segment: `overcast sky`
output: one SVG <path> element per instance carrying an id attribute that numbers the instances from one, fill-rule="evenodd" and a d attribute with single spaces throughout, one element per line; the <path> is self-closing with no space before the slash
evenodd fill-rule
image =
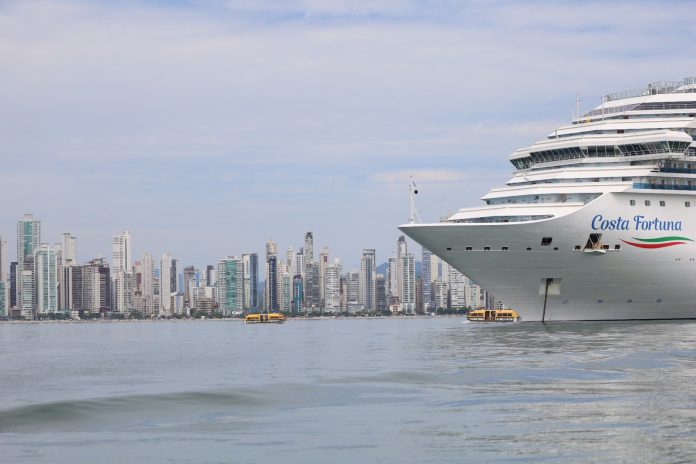
<path id="1" fill-rule="evenodd" d="M 300 248 L 305 230 L 315 232 L 315 254 L 324 245 L 349 268 L 357 265 L 362 248 L 376 248 L 379 263 L 393 253 L 399 225 L 409 219 L 408 176 L 413 174 L 421 190 L 418 200 L 423 220 L 432 221 L 463 206 L 475 206 L 488 189 L 505 182 L 513 169 L 506 158 L 517 148 L 531 144 L 571 118 L 579 94 L 584 111 L 599 103 L 601 94 L 696 74 L 696 10 L 687 2 L 494 2 L 381 0 L 372 2 L 320 0 L 240 1 L 62 1 L 0 0 L 0 234 L 15 248 L 16 221 L 27 211 L 42 220 L 44 242 L 55 242 L 64 230 L 76 234 L 82 262 L 99 254 L 111 257 L 111 236 L 127 228 L 133 235 L 136 255 L 145 249 L 156 256 L 168 251 L 186 263 L 204 266 L 224 256 L 256 251 L 263 257 L 265 240 L 274 238 L 283 252 L 288 245 Z"/>

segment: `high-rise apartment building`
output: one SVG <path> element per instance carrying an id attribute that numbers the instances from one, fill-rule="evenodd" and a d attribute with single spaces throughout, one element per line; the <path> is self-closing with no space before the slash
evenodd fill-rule
<path id="1" fill-rule="evenodd" d="M 17 302 L 22 312 L 22 316 L 26 318 L 31 318 L 35 315 L 34 274 L 34 255 L 38 248 L 41 242 L 41 221 L 35 220 L 31 214 L 25 214 L 24 217 L 17 222 L 17 260 L 18 264 L 17 281 Z"/>
<path id="2" fill-rule="evenodd" d="M 319 261 L 320 271 L 320 297 L 321 305 L 324 306 L 325 300 L 325 276 L 326 270 L 329 264 L 329 251 L 327 247 L 323 247 L 320 253 Z"/>
<path id="3" fill-rule="evenodd" d="M 450 304 L 450 309 L 463 309 L 468 307 L 467 290 L 468 279 L 460 272 L 453 268 L 449 269 L 449 282 Z"/>
<path id="4" fill-rule="evenodd" d="M 301 275 L 299 273 L 293 277 L 293 287 L 292 308 L 292 312 L 296 314 L 302 312 L 303 308 L 303 302 L 304 298 L 303 291 L 303 280 Z"/>
<path id="5" fill-rule="evenodd" d="M 219 307 L 219 311 L 225 316 L 230 316 L 237 312 L 243 311 L 244 303 L 244 276 L 243 261 L 235 256 L 221 259 L 218 264 L 216 285 L 217 289 L 217 299 Z"/>
<path id="6" fill-rule="evenodd" d="M 313 233 L 308 231 L 305 235 L 304 253 L 304 261 L 305 265 L 314 262 L 314 248 Z"/>
<path id="7" fill-rule="evenodd" d="M 324 311 L 328 313 L 337 313 L 341 311 L 341 265 L 339 260 L 335 259 L 333 264 L 331 264 L 326 267 L 324 283 L 325 287 L 324 294 L 325 301 L 324 306 Z"/>
<path id="8" fill-rule="evenodd" d="M 428 250 L 422 247 L 422 265 L 421 269 L 422 291 L 422 301 L 423 309 L 426 313 L 432 308 L 432 277 L 431 273 L 432 253 Z"/>
<path id="9" fill-rule="evenodd" d="M 401 309 L 405 314 L 415 314 L 416 292 L 415 263 L 413 254 L 409 253 L 401 254 L 400 261 L 400 269 L 401 273 L 399 279 L 401 283 L 401 293 L 399 297 Z"/>
<path id="10" fill-rule="evenodd" d="M 9 303 L 9 309 L 17 307 L 17 294 L 18 272 L 18 262 L 15 261 L 10 263 L 9 288 L 9 295 L 8 299 Z"/>
<path id="11" fill-rule="evenodd" d="M 159 297 L 161 314 L 167 315 L 171 315 L 173 307 L 172 284 L 172 270 L 175 260 L 168 252 L 162 255 L 160 262 L 160 268 L 159 289 L 160 299 Z"/>
<path id="12" fill-rule="evenodd" d="M 63 233 L 62 236 L 61 248 L 62 252 L 62 266 L 70 266 L 78 264 L 77 253 L 77 238 L 70 233 Z"/>
<path id="13" fill-rule="evenodd" d="M 293 292 L 292 279 L 287 269 L 281 272 L 279 281 L 280 285 L 280 310 L 283 312 L 291 312 L 292 308 Z"/>
<path id="14" fill-rule="evenodd" d="M 8 284 L 4 281 L 0 281 L 0 317 L 2 318 L 7 317 L 9 313 L 8 292 Z"/>
<path id="15" fill-rule="evenodd" d="M 258 309 L 258 304 L 257 300 L 258 296 L 258 256 L 255 252 L 250 254 L 245 254 L 242 256 L 244 276 L 244 309 Z"/>
<path id="16" fill-rule="evenodd" d="M 386 280 L 384 274 L 377 274 L 375 279 L 376 297 L 376 310 L 380 313 L 386 311 L 387 307 L 387 303 Z"/>
<path id="17" fill-rule="evenodd" d="M 350 312 L 356 312 L 361 311 L 365 308 L 360 302 L 360 273 L 354 270 L 346 275 L 346 309 Z"/>
<path id="18" fill-rule="evenodd" d="M 34 262 L 34 278 L 35 282 L 36 308 L 37 313 L 43 315 L 51 313 L 56 313 L 59 311 L 58 290 L 58 257 L 56 252 L 50 245 L 44 244 L 39 246 L 36 252 Z"/>
<path id="19" fill-rule="evenodd" d="M 133 309 L 133 291 L 134 279 L 132 275 L 132 236 L 127 230 L 112 237 L 112 265 L 110 271 L 112 282 L 114 310 L 119 313 L 125 313 Z"/>
<path id="20" fill-rule="evenodd" d="M 155 264 L 152 255 L 145 251 L 141 256 L 141 269 L 142 275 L 141 286 L 143 306 L 143 310 L 146 315 L 151 315 L 156 312 L 155 297 Z"/>
<path id="21" fill-rule="evenodd" d="M 280 311 L 279 290 L 280 286 L 278 281 L 279 271 L 277 252 L 277 245 L 273 240 L 269 240 L 266 244 L 265 291 L 264 293 L 265 303 L 265 309 L 273 311 Z"/>
<path id="22" fill-rule="evenodd" d="M 320 276 L 320 266 L 318 262 L 305 263 L 304 294 L 304 305 L 307 310 L 313 312 L 321 310 L 321 296 L 320 287 L 321 283 Z"/>
<path id="23" fill-rule="evenodd" d="M 359 302 L 366 311 L 376 311 L 376 256 L 375 249 L 364 249 L 361 260 L 360 277 Z"/>
<path id="24" fill-rule="evenodd" d="M 6 240 L 0 237 L 0 282 L 9 282 L 9 255 L 8 244 Z"/>

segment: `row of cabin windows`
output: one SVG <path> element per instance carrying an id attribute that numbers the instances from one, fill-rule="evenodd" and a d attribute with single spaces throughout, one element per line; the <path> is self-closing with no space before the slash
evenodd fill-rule
<path id="1" fill-rule="evenodd" d="M 662 207 L 666 206 L 666 202 L 664 200 L 660 200 L 662 201 L 659 201 L 659 205 Z M 651 206 L 651 201 L 649 200 L 645 200 L 644 202 L 645 206 Z M 632 200 L 629 201 L 630 206 L 634 206 L 636 205 L 636 201 L 632 199 Z M 690 201 L 685 201 L 684 203 L 687 208 L 691 206 Z"/>
<path id="2" fill-rule="evenodd" d="M 613 246 L 615 250 L 620 250 L 622 245 L 617 244 Z M 474 251 L 472 246 L 465 247 L 465 251 Z M 483 247 L 483 251 L 490 251 L 492 247 L 488 246 Z M 501 251 L 509 251 L 509 247 L 507 246 L 501 247 Z M 602 245 L 602 248 L 606 250 L 610 249 L 610 245 Z M 575 245 L 574 250 L 580 250 L 583 248 L 579 245 Z M 525 251 L 532 251 L 532 247 L 527 247 Z M 559 248 L 558 247 L 554 247 L 553 250 L 558 252 Z M 447 250 L 452 251 L 452 247 L 448 247 Z"/>

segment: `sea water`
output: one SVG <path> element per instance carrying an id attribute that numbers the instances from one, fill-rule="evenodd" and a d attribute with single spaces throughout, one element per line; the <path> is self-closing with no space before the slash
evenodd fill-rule
<path id="1" fill-rule="evenodd" d="M 282 325 L 244 325 L 237 321 L 182 321 L 160 322 L 0 324 L 0 462 L 5 463 L 333 463 L 439 463 L 480 462 L 521 463 L 694 462 L 696 454 L 696 322 L 467 324 L 458 318 L 387 318 L 375 319 L 291 320 Z"/>

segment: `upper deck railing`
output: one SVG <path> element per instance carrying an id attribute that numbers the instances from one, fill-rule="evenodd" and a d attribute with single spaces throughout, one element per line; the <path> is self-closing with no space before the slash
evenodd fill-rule
<path id="1" fill-rule="evenodd" d="M 623 91 L 607 94 L 603 96 L 603 101 L 607 102 L 636 97 L 651 95 L 675 93 L 688 92 L 696 92 L 696 76 L 693 76 L 684 78 L 680 81 L 659 81 L 650 83 L 645 88 Z"/>

